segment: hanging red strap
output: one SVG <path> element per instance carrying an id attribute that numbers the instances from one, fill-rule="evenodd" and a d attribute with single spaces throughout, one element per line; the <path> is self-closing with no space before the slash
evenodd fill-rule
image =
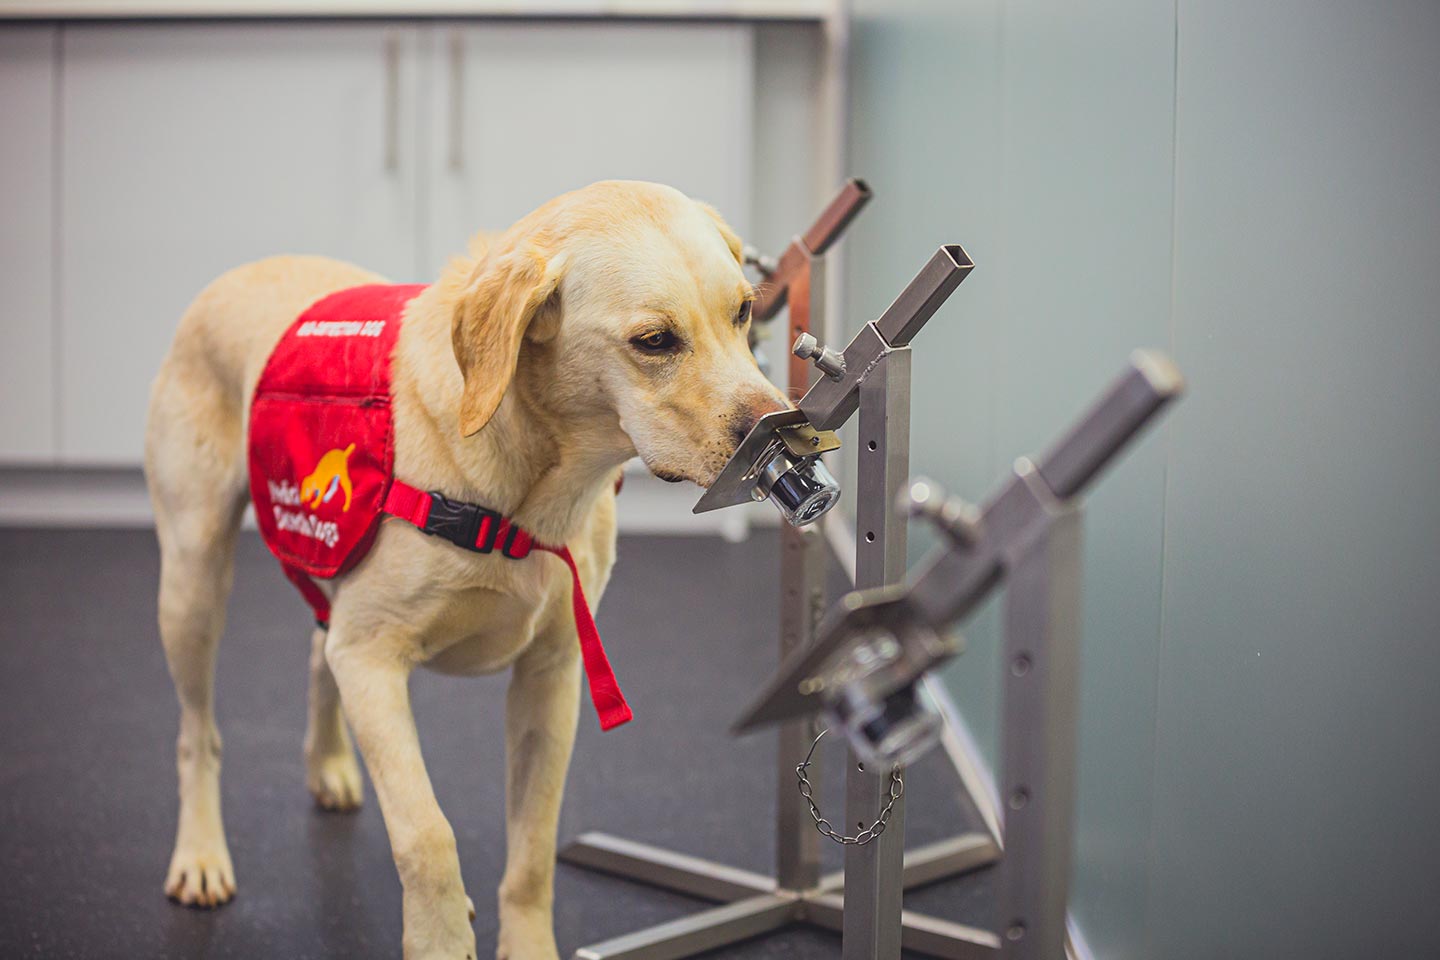
<path id="1" fill-rule="evenodd" d="M 285 575 L 299 590 L 307 604 L 312 608 L 317 624 L 323 628 L 328 628 L 330 616 L 330 603 L 328 598 L 306 572 L 287 562 L 282 562 L 282 568 Z"/>
<path id="2" fill-rule="evenodd" d="M 536 543 L 535 549 L 556 555 L 566 563 L 572 575 L 572 607 L 584 665 L 589 683 L 592 701 L 597 712 L 602 730 L 608 730 L 632 720 L 633 714 L 619 687 L 605 651 L 582 586 L 577 566 L 567 546 L 554 547 Z"/>
<path id="3" fill-rule="evenodd" d="M 413 524 L 425 533 L 441 537 L 466 549 L 482 553 L 498 552 L 510 559 L 524 559 L 533 549 L 557 555 L 569 567 L 572 578 L 572 609 L 591 696 L 603 730 L 609 730 L 632 719 L 632 712 L 621 691 L 606 654 L 581 583 L 577 567 L 568 547 L 547 545 L 536 542 L 531 533 L 495 511 L 473 504 L 452 501 L 437 493 L 424 491 L 394 479 L 384 502 L 383 511 Z"/>

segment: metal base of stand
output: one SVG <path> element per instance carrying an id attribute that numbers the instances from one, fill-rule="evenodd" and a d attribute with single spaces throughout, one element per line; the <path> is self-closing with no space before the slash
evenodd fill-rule
<path id="1" fill-rule="evenodd" d="M 560 861 L 725 905 L 577 950 L 575 960 L 677 960 L 803 922 L 835 932 L 841 930 L 843 914 L 843 873 L 824 875 L 815 889 L 781 890 L 771 877 L 601 833 L 586 833 L 559 852 Z M 907 890 L 966 873 L 993 864 L 1001 853 L 988 833 L 965 834 L 905 852 L 903 886 Z M 902 914 L 902 944 L 905 949 L 954 960 L 992 956 L 999 942 L 990 932 L 907 911 Z"/>

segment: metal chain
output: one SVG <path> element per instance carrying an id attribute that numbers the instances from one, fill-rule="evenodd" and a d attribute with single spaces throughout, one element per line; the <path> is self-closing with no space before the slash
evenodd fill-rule
<path id="1" fill-rule="evenodd" d="M 813 795 L 813 786 L 807 775 L 807 769 L 811 765 L 814 752 L 821 738 L 829 731 L 827 727 L 815 738 L 805 759 L 796 768 L 800 795 L 805 798 L 817 829 L 821 834 L 840 845 L 864 845 L 874 840 L 884 832 L 891 817 L 894 805 L 904 794 L 904 782 L 899 764 L 892 768 L 888 799 L 877 819 L 854 836 L 846 836 L 836 832 L 828 820 L 823 817 Z"/>

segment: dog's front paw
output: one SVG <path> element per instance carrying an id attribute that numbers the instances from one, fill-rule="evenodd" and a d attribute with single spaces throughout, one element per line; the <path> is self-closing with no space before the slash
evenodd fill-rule
<path id="1" fill-rule="evenodd" d="M 474 915 L 472 901 L 461 892 L 458 898 L 448 895 L 406 896 L 404 903 L 404 960 L 477 960 L 474 931 L 471 925 Z"/>
<path id="2" fill-rule="evenodd" d="M 363 783 L 360 768 L 353 751 L 347 745 L 343 751 L 306 754 L 307 786 L 317 805 L 326 811 L 347 812 L 358 810 L 363 798 Z"/>
<path id="3" fill-rule="evenodd" d="M 524 912 L 513 911 L 502 915 L 496 956 L 498 960 L 560 960 L 553 932 L 552 918 L 548 913 L 536 910 Z"/>
<path id="4" fill-rule="evenodd" d="M 217 843 L 176 845 L 168 871 L 164 889 L 167 895 L 178 902 L 190 906 L 206 908 L 218 907 L 230 901 L 236 890 L 233 867 L 226 843 L 222 837 Z"/>

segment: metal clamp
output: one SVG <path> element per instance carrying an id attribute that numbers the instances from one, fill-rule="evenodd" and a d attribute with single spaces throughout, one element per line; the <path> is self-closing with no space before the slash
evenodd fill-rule
<path id="1" fill-rule="evenodd" d="M 816 430 L 798 409 L 768 413 L 758 421 L 693 509 L 698 514 L 754 500 L 772 499 L 788 521 L 796 525 L 812 522 L 834 505 L 840 494 L 839 487 L 818 456 L 841 446 L 834 432 Z"/>

